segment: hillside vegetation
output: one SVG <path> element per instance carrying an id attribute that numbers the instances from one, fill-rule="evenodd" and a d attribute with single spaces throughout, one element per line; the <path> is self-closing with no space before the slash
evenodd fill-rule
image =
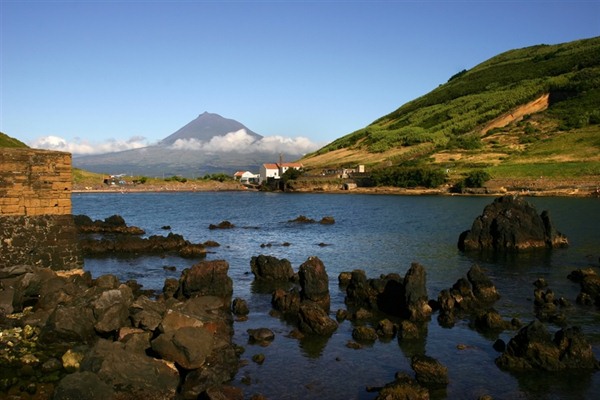
<path id="1" fill-rule="evenodd" d="M 485 170 L 492 178 L 501 179 L 510 178 L 600 176 L 600 37 L 555 45 L 541 45 L 505 52 L 484 62 L 469 70 L 460 71 L 433 91 L 406 104 L 365 127 L 338 139 L 300 160 L 309 170 L 365 164 L 369 170 L 388 169 L 395 166 L 424 166 L 445 171 L 449 181 L 455 181 L 475 170 Z"/>
<path id="2" fill-rule="evenodd" d="M 0 133 L 0 148 L 4 147 L 17 148 L 27 148 L 28 146 L 20 141 L 9 136 L 1 132 Z"/>

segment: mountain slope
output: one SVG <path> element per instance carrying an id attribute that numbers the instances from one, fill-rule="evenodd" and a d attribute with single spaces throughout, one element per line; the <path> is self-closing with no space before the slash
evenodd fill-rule
<path id="1" fill-rule="evenodd" d="M 257 139 L 263 138 L 262 136 L 252 131 L 239 122 L 232 119 L 224 118 L 217 114 L 205 112 L 195 119 L 161 141 L 161 144 L 168 145 L 172 144 L 181 139 L 191 139 L 208 142 L 215 136 L 223 136 L 229 133 L 238 131 L 244 129 L 246 133 Z"/>
<path id="2" fill-rule="evenodd" d="M 19 148 L 27 148 L 28 146 L 20 141 L 9 136 L 1 132 L 0 133 L 0 148 L 4 147 Z"/>
<path id="3" fill-rule="evenodd" d="M 555 45 L 541 45 L 505 52 L 482 63 L 468 71 L 461 71 L 435 90 L 404 105 L 367 126 L 341 138 L 302 159 L 303 165 L 313 168 L 366 164 L 372 168 L 418 163 L 451 170 L 459 174 L 474 168 L 486 168 L 502 176 L 501 165 L 534 164 L 561 162 L 600 163 L 600 147 L 597 138 L 600 132 L 600 37 Z M 594 163 L 590 173 L 600 173 L 600 167 Z"/>

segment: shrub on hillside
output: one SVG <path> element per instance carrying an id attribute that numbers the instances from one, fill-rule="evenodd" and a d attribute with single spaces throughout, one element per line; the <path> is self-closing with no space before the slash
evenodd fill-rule
<path id="1" fill-rule="evenodd" d="M 445 182 L 446 176 L 442 170 L 427 167 L 403 166 L 389 168 L 378 170 L 373 172 L 371 177 L 375 185 L 379 186 L 410 187 L 421 187 L 432 188 L 440 186 Z"/>

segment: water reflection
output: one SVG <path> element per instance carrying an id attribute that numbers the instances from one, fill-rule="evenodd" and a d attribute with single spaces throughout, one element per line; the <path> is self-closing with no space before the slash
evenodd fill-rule
<path id="1" fill-rule="evenodd" d="M 299 347 L 303 355 L 307 357 L 312 359 L 316 359 L 322 356 L 325 349 L 330 338 L 321 336 L 313 335 L 306 335 L 299 340 Z"/>

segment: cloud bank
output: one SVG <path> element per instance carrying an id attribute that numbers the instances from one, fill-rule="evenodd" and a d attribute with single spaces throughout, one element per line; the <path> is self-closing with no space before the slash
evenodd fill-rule
<path id="1" fill-rule="evenodd" d="M 221 136 L 215 136 L 209 141 L 201 141 L 197 139 L 178 139 L 169 148 L 177 150 L 195 150 L 210 153 L 237 153 L 241 154 L 256 153 L 284 153 L 294 155 L 302 155 L 316 150 L 323 146 L 304 137 L 288 138 L 281 136 L 264 137 L 258 140 L 253 136 L 248 134 L 244 129 Z M 142 148 L 150 145 L 147 139 L 141 136 L 134 136 L 127 140 L 110 139 L 103 142 L 95 142 L 79 139 L 70 142 L 58 136 L 45 136 L 28 143 L 30 147 L 36 148 L 69 152 L 75 155 L 88 155 L 108 153 Z"/>
<path id="2" fill-rule="evenodd" d="M 115 152 L 140 148 L 148 146 L 149 144 L 145 137 L 139 136 L 134 136 L 126 140 L 122 140 L 110 139 L 103 142 L 92 142 L 76 138 L 73 142 L 69 142 L 63 138 L 56 136 L 44 136 L 36 139 L 28 144 L 33 148 L 70 152 L 75 155 L 88 155 Z"/>
<path id="3" fill-rule="evenodd" d="M 322 146 L 304 137 L 288 138 L 280 136 L 276 136 L 264 137 L 258 140 L 254 137 L 248 134 L 244 128 L 237 131 L 228 133 L 223 136 L 216 136 L 207 141 L 202 141 L 195 139 L 179 139 L 173 143 L 170 147 L 178 150 L 201 150 L 211 153 L 228 152 L 241 153 L 245 154 L 258 152 L 275 153 L 283 152 L 289 154 L 302 155 L 316 150 Z"/>

